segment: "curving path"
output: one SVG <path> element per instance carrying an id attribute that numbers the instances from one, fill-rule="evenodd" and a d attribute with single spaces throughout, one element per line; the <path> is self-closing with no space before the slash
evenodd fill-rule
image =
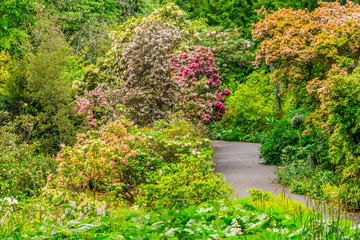
<path id="1" fill-rule="evenodd" d="M 276 194 L 284 192 L 286 196 L 294 200 L 300 201 L 306 205 L 310 205 L 306 196 L 293 194 L 282 185 L 275 182 L 276 176 L 274 173 L 276 166 L 265 165 L 262 160 L 259 159 L 259 152 L 258 150 L 259 144 L 253 143 L 235 142 L 217 141 L 213 141 L 212 144 L 215 152 L 213 160 L 216 173 L 222 173 L 227 182 L 231 184 L 236 191 L 242 197 L 249 196 L 247 190 L 251 188 L 259 189 L 265 191 L 269 191 Z"/>

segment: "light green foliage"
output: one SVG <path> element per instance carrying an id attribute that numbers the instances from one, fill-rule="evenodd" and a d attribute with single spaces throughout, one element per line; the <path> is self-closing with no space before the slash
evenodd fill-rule
<path id="1" fill-rule="evenodd" d="M 136 206 L 129 208 L 114 208 L 114 206 L 103 203 L 78 204 L 74 202 L 62 205 L 37 200 L 29 204 L 13 199 L 0 200 L 0 217 L 6 215 L 4 222 L 0 224 L 0 238 L 27 239 L 46 238 L 59 239 L 93 239 L 97 238 L 114 239 L 208 239 L 286 239 L 298 240 L 312 238 L 317 239 L 331 239 L 335 236 L 341 239 L 357 239 L 359 232 L 358 227 L 353 227 L 353 222 L 349 220 L 338 220 L 335 215 L 326 214 L 326 219 L 323 214 L 307 208 L 299 202 L 289 200 L 281 194 L 275 197 L 268 193 L 257 191 L 260 195 L 268 195 L 272 198 L 264 201 L 249 197 L 228 202 L 220 201 L 212 201 L 180 210 L 166 209 L 160 211 L 147 211 L 139 210 Z M 28 215 L 31 208 L 32 216 Z M 13 211 L 9 211 L 11 206 Z"/>
<path id="2" fill-rule="evenodd" d="M 71 81 L 63 77 L 62 74 L 68 62 L 67 61 L 70 55 L 69 48 L 59 28 L 50 20 L 45 18 L 40 18 L 37 22 L 36 26 L 33 31 L 36 43 L 38 44 L 37 48 L 27 54 L 26 74 L 26 81 L 27 97 L 30 103 L 29 110 L 32 114 L 40 117 L 40 123 L 37 134 L 42 140 L 42 145 L 49 151 L 56 149 L 62 143 L 68 143 L 72 141 L 73 129 L 73 124 L 70 120 L 71 109 L 69 105 L 71 101 Z"/>
<path id="3" fill-rule="evenodd" d="M 197 127 L 189 121 L 184 120 L 178 115 L 172 115 L 173 118 L 168 120 L 162 120 L 155 122 L 153 129 L 149 131 L 153 139 L 149 143 L 152 149 L 168 163 L 176 163 L 180 162 L 183 157 L 187 155 L 191 155 L 193 151 L 201 149 L 211 149 L 210 144 L 210 140 L 205 138 L 206 134 L 206 130 L 205 127 Z M 212 156 L 208 156 L 209 158 Z"/>
<path id="4" fill-rule="evenodd" d="M 272 98 L 273 85 L 270 81 L 270 76 L 263 71 L 255 72 L 248 76 L 248 80 L 244 84 L 240 84 L 238 88 L 230 97 L 226 103 L 227 111 L 222 121 L 224 128 L 233 128 L 238 129 L 239 132 L 244 135 L 263 131 L 266 127 L 266 118 L 270 118 L 273 115 Z"/>
<path id="5" fill-rule="evenodd" d="M 208 156 L 200 151 L 195 155 L 182 160 L 180 163 L 170 165 L 159 170 L 156 175 L 152 177 L 148 184 L 140 186 L 140 194 L 136 202 L 142 206 L 149 207 L 155 209 L 163 208 L 180 209 L 207 201 L 217 199 L 226 199 L 230 198 L 233 192 L 232 188 L 222 179 L 218 176 L 213 174 L 213 170 L 206 161 L 208 160 Z"/>
<path id="6" fill-rule="evenodd" d="M 11 61 L 11 57 L 7 52 L 3 51 L 1 51 L 0 54 L 0 82 L 1 84 L 8 80 L 10 78 L 10 74 L 8 70 L 8 66 L 10 61 Z M 3 91 L 2 89 L 1 91 Z"/>
<path id="7" fill-rule="evenodd" d="M 37 0 L 2 0 L 0 3 L 0 51 L 5 50 L 11 53 L 12 55 L 17 54 L 24 54 L 26 50 L 21 48 L 21 45 L 30 38 L 30 34 L 26 28 L 30 26 L 34 23 L 35 19 L 36 5 Z"/>
<path id="8" fill-rule="evenodd" d="M 47 176 L 54 172 L 54 162 L 51 158 L 40 153 L 38 153 L 39 148 L 38 144 L 34 143 L 28 144 L 25 140 L 26 136 L 17 134 L 20 130 L 24 134 L 26 130 L 30 132 L 35 123 L 31 116 L 23 116 L 23 119 L 17 119 L 16 123 L 0 127 L 0 198 L 6 196 L 10 197 L 15 196 L 23 198 L 36 195 L 46 183 Z M 25 126 L 23 124 L 27 124 L 26 129 L 19 129 L 19 125 Z"/>

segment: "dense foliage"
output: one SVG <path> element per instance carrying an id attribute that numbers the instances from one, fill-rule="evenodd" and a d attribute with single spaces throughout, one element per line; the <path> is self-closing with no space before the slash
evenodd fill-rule
<path id="1" fill-rule="evenodd" d="M 263 139 L 260 151 L 266 162 L 279 164 L 283 162 L 286 166 L 279 172 L 279 179 L 297 192 L 341 203 L 355 209 L 359 208 L 359 190 L 357 177 L 358 153 L 358 107 L 357 79 L 358 75 L 358 45 L 356 41 L 358 33 L 358 11 L 359 5 L 349 1 L 344 6 L 337 2 L 332 3 L 320 2 L 318 8 L 311 12 L 304 10 L 281 9 L 272 13 L 263 12 L 264 18 L 257 23 L 253 31 L 254 37 L 261 41 L 254 64 L 259 64 L 264 61 L 269 66 L 275 68 L 271 79 L 280 86 L 279 96 L 283 102 L 292 101 L 292 106 L 287 110 L 300 112 L 300 115 L 289 114 L 287 118 L 275 124 Z M 316 191 L 308 190 L 305 186 L 310 184 L 318 186 Z M 307 174 L 300 169 L 317 172 L 316 176 Z"/>
<path id="2" fill-rule="evenodd" d="M 0 239 L 70 238 L 181 239 L 284 239 L 329 238 L 333 236 L 356 239 L 358 230 L 345 221 L 330 222 L 299 204 L 253 189 L 249 190 L 253 197 L 230 201 L 235 190 L 220 176 L 213 173 L 211 138 L 230 140 L 259 142 L 260 156 L 266 164 L 278 165 L 278 180 L 294 192 L 341 205 L 352 210 L 360 210 L 360 129 L 359 11 L 358 1 L 222 0 L 181 1 L 175 0 L 71 0 L 61 1 L 39 0 L 2 0 L 0 7 Z"/>
<path id="3" fill-rule="evenodd" d="M 24 219 L 22 214 L 32 207 L 32 203 L 27 205 L 19 203 L 14 199 L 6 199 L 0 202 L 1 211 L 8 209 L 11 202 L 13 210 L 9 215 L 5 228 L 0 228 L 0 237 L 5 238 L 29 239 L 38 238 L 69 239 L 92 239 L 96 238 L 107 239 L 121 238 L 130 239 L 144 238 L 149 239 L 202 239 L 206 238 L 213 239 L 310 239 L 307 237 L 330 239 L 335 235 L 340 238 L 356 239 L 359 233 L 358 228 L 353 228 L 351 220 L 339 220 L 335 217 L 324 219 L 323 215 L 307 208 L 297 202 L 293 202 L 281 195 L 275 198 L 271 193 L 250 189 L 251 197 L 241 199 L 229 202 L 213 201 L 196 206 L 192 206 L 181 210 L 164 209 L 160 212 L 139 210 L 135 207 L 128 209 L 117 209 L 104 205 L 100 206 L 92 204 L 79 205 L 74 202 L 70 202 L 61 209 L 44 204 L 33 209 L 33 217 Z"/>

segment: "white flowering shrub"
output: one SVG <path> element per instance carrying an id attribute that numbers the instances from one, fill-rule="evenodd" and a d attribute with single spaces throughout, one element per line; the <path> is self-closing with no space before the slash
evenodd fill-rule
<path id="1" fill-rule="evenodd" d="M 176 90 L 176 83 L 169 77 L 168 60 L 167 56 L 174 51 L 179 45 L 182 36 L 180 31 L 176 27 L 172 27 L 162 22 L 161 19 L 151 18 L 147 19 L 142 19 L 139 25 L 134 30 L 134 34 L 131 41 L 123 44 L 121 48 L 121 54 L 116 57 L 118 61 L 115 69 L 120 71 L 120 75 L 115 73 L 121 80 L 121 91 L 123 104 L 130 109 L 130 118 L 134 120 L 141 125 L 145 125 L 163 117 L 167 114 L 172 106 Z M 115 53 L 119 43 L 115 42 L 113 47 Z"/>

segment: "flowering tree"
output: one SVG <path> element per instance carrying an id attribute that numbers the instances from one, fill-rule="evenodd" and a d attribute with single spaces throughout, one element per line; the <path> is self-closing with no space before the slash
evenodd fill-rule
<path id="1" fill-rule="evenodd" d="M 163 23 L 160 19 L 150 18 L 148 19 L 143 19 L 135 29 L 131 41 L 122 44 L 121 54 L 117 56 L 118 60 L 117 65 L 121 73 L 119 76 L 122 81 L 121 85 L 122 103 L 129 108 L 130 117 L 142 126 L 151 123 L 169 113 L 175 94 L 175 86 L 169 75 L 168 62 L 167 56 L 174 51 L 179 45 L 182 36 L 180 30 L 175 27 Z M 116 42 L 114 48 L 118 47 Z"/>
<path id="2" fill-rule="evenodd" d="M 360 38 L 358 37 L 360 33 L 360 18 L 359 16 L 360 6 L 349 1 L 343 6 L 338 2 L 325 3 L 320 1 L 319 6 L 311 13 L 307 9 L 303 10 L 281 9 L 277 11 L 269 13 L 262 10 L 260 12 L 265 14 L 265 18 L 260 20 L 255 26 L 252 32 L 255 39 L 261 41 L 260 47 L 256 52 L 256 57 L 255 64 L 259 65 L 263 60 L 268 65 L 273 64 L 277 69 L 273 75 L 273 79 L 288 86 L 296 96 L 306 96 L 307 92 L 305 87 L 310 83 L 310 91 L 318 86 L 319 81 L 324 80 L 328 72 L 335 65 L 348 71 L 352 71 L 358 64 L 358 60 L 360 56 Z"/>
<path id="3" fill-rule="evenodd" d="M 186 53 L 182 53 L 179 55 L 171 55 L 171 62 L 172 66 L 170 68 L 173 78 L 179 85 L 177 95 L 176 109 L 184 111 L 187 118 L 194 118 L 198 119 L 202 122 L 208 122 L 213 117 L 218 120 L 225 112 L 224 102 L 226 101 L 225 95 L 230 95 L 230 91 L 219 86 L 220 82 L 220 78 L 215 67 L 214 55 L 207 47 L 196 47 L 196 51 Z"/>

